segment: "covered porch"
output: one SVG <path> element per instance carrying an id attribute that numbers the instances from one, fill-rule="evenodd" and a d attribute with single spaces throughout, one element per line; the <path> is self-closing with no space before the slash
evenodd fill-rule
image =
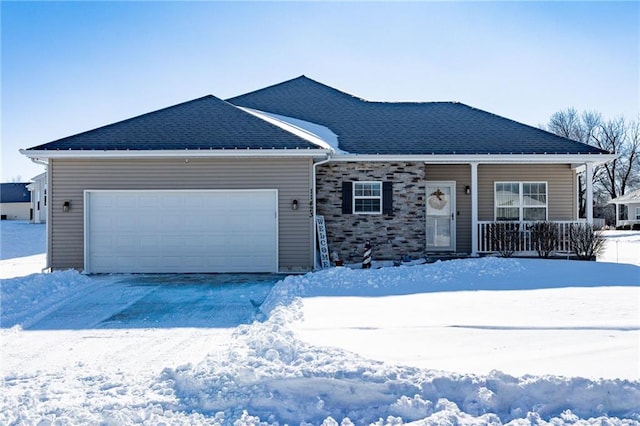
<path id="1" fill-rule="evenodd" d="M 574 205 L 573 213 L 567 215 L 567 211 L 560 217 L 550 213 L 552 203 L 549 199 L 554 193 L 548 178 L 539 186 L 543 189 L 541 193 L 525 192 L 533 190 L 525 189 L 531 183 L 522 183 L 512 192 L 507 192 L 508 185 L 494 180 L 492 219 L 488 220 L 486 208 L 482 208 L 483 200 L 477 189 L 483 185 L 479 181 L 478 162 L 470 162 L 471 182 L 470 188 L 471 208 L 471 256 L 475 256 L 508 251 L 510 255 L 529 256 L 537 255 L 546 251 L 550 255 L 569 255 L 573 250 L 570 236 L 572 228 L 588 225 L 598 228 L 603 225 L 600 220 L 593 218 L 593 209 L 587 208 L 585 218 L 578 218 L 578 173 L 584 173 L 584 179 L 586 183 L 585 200 L 587 206 L 593 206 L 593 169 L 597 163 L 591 162 L 571 163 L 573 173 L 573 190 L 568 201 Z M 519 209 L 519 214 L 511 214 L 518 211 L 511 202 L 515 197 Z"/>

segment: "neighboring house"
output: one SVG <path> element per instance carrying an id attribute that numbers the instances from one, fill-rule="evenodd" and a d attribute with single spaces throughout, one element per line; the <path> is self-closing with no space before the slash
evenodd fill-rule
<path id="1" fill-rule="evenodd" d="M 0 216 L 2 220 L 30 220 L 30 209 L 31 205 L 29 192 L 27 188 L 28 183 L 0 183 Z"/>
<path id="2" fill-rule="evenodd" d="M 615 206 L 616 227 L 640 227 L 640 189 L 636 190 L 611 200 L 608 204 L 614 204 Z"/>
<path id="3" fill-rule="evenodd" d="M 329 250 L 348 262 L 360 262 L 365 242 L 373 244 L 374 259 L 397 259 L 402 255 L 414 257 L 451 254 L 476 255 L 494 250 L 487 242 L 487 230 L 493 221 L 523 222 L 548 220 L 566 224 L 577 221 L 577 172 L 585 169 L 589 184 L 593 167 L 616 157 L 610 153 L 463 104 L 450 102 L 398 103 L 365 101 L 303 76 L 225 101 L 208 96 L 22 151 L 27 157 L 48 163 L 50 207 L 48 265 L 54 269 L 75 268 L 93 272 L 270 272 L 307 271 L 317 266 L 315 216 L 324 215 Z M 591 203 L 592 189 L 587 189 L 587 204 Z"/>
<path id="4" fill-rule="evenodd" d="M 36 224 L 41 223 L 46 223 L 47 213 L 47 173 L 45 172 L 32 178 L 32 182 L 27 185 L 27 189 L 31 192 L 31 222 Z"/>

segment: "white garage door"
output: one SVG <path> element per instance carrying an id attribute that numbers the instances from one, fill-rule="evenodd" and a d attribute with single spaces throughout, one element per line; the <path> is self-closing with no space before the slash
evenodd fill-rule
<path id="1" fill-rule="evenodd" d="M 225 190 L 195 191 L 85 191 L 85 271 L 91 273 L 248 272 L 277 272 L 278 267 L 277 190 Z"/>

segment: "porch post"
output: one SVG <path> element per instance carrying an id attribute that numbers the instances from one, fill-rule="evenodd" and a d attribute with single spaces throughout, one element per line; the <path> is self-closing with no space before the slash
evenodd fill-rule
<path id="1" fill-rule="evenodd" d="M 615 223 L 616 229 L 619 225 L 619 215 L 620 215 L 619 211 L 619 207 L 618 203 L 616 203 L 614 204 L 615 208 Z"/>
<path id="2" fill-rule="evenodd" d="M 593 225 L 593 172 L 591 163 L 585 163 L 585 171 L 586 189 L 585 200 L 586 220 L 588 224 Z"/>
<path id="3" fill-rule="evenodd" d="M 471 234 L 471 256 L 475 257 L 478 256 L 478 163 L 470 163 L 471 169 L 471 227 L 472 225 Z"/>

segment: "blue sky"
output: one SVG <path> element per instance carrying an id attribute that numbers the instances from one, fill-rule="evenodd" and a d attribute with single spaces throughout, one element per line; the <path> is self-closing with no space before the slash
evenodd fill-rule
<path id="1" fill-rule="evenodd" d="M 20 177 L 25 181 L 44 170 L 19 154 L 19 150 L 209 94 L 226 98 L 291 79 L 302 74 L 349 93 L 371 100 L 398 101 L 457 101 L 534 126 L 546 123 L 553 112 L 569 107 L 601 111 L 607 117 L 637 118 L 640 106 L 640 3 L 632 2 L 180 2 L 1 2 L 2 72 L 2 182 Z"/>

